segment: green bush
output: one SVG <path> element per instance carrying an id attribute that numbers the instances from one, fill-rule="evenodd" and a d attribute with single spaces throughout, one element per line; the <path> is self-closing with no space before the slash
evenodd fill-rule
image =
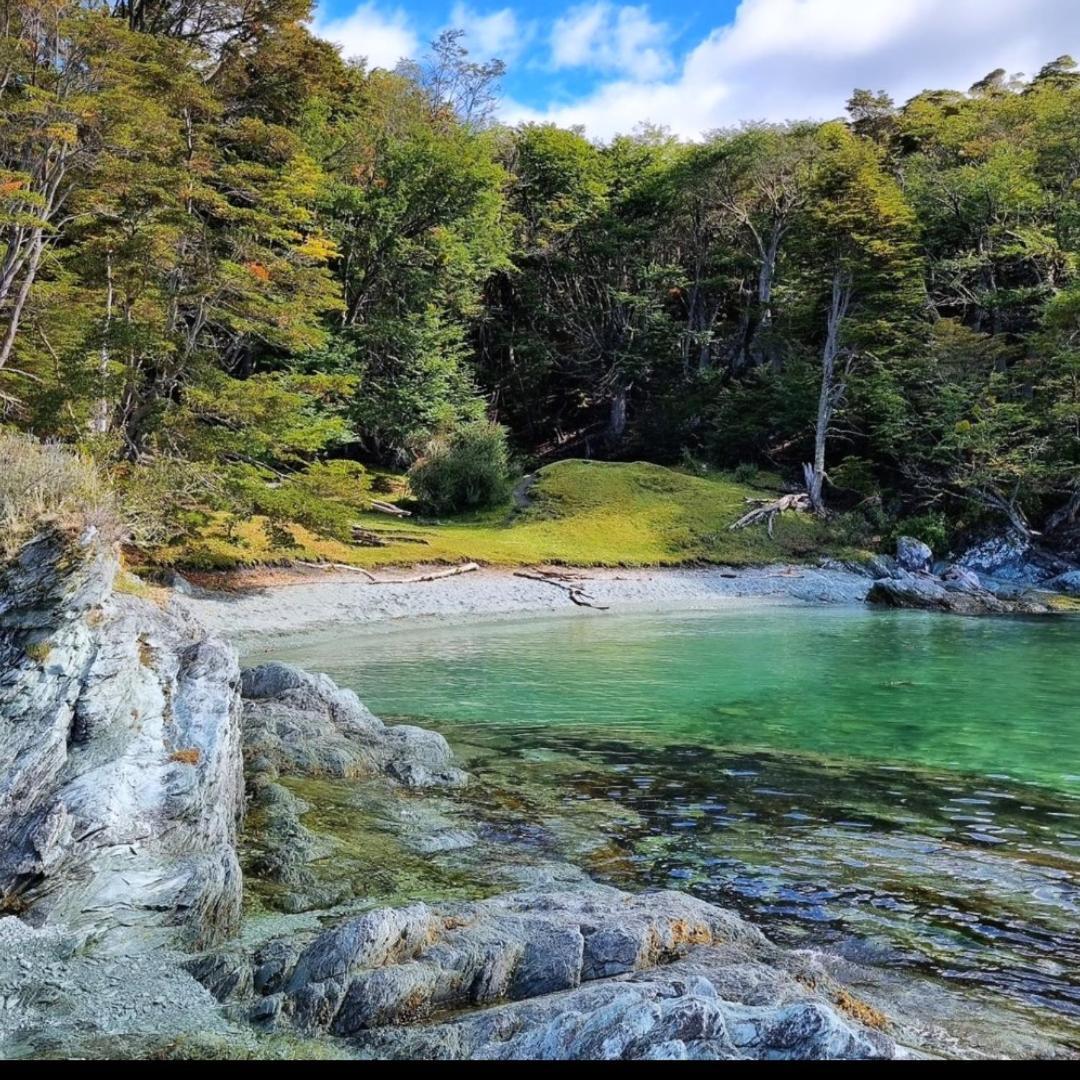
<path id="1" fill-rule="evenodd" d="M 928 513 L 923 515 L 905 518 L 898 521 L 892 530 L 891 539 L 894 541 L 902 536 L 909 536 L 924 542 L 936 553 L 941 554 L 949 549 L 949 530 L 946 516 L 941 513 Z"/>
<path id="2" fill-rule="evenodd" d="M 759 469 L 757 465 L 753 463 L 746 462 L 736 466 L 732 473 L 732 477 L 736 482 L 749 485 L 753 485 L 758 480 Z"/>
<path id="3" fill-rule="evenodd" d="M 509 496 L 512 484 L 506 429 L 497 424 L 480 421 L 461 426 L 448 437 L 433 440 L 409 472 L 410 486 L 415 497 L 425 510 L 435 513 L 449 513 L 483 509 L 504 502 Z"/>

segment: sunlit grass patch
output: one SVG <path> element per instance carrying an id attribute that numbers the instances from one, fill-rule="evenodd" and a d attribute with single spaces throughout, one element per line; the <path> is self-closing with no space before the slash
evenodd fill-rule
<path id="1" fill-rule="evenodd" d="M 365 567 L 473 560 L 498 567 L 546 563 L 588 566 L 663 566 L 697 562 L 742 565 L 802 559 L 836 548 L 836 541 L 826 523 L 796 513 L 778 518 L 772 539 L 764 529 L 729 530 L 729 525 L 744 512 L 747 498 L 761 497 L 773 482 L 765 476 L 752 487 L 721 474 L 695 475 L 647 463 L 612 463 L 571 460 L 544 467 L 529 491 L 529 505 L 519 510 L 510 505 L 481 513 L 435 520 L 420 518 L 399 519 L 350 507 L 351 522 L 380 534 L 388 546 L 366 547 L 323 534 L 305 525 L 256 515 L 242 522 L 217 514 L 196 537 L 153 553 L 155 563 L 205 569 L 326 561 Z M 395 543 L 395 535 L 414 539 Z"/>

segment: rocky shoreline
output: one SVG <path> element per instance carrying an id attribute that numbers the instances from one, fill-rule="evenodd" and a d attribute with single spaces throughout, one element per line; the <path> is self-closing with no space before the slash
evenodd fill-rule
<path id="1" fill-rule="evenodd" d="M 896 993 L 867 976 L 872 1002 L 846 986 L 827 956 L 779 948 L 738 915 L 677 891 L 631 893 L 597 883 L 558 853 L 522 859 L 518 831 L 488 827 L 476 808 L 485 801 L 513 802 L 511 793 L 477 792 L 440 734 L 408 725 L 388 726 L 326 677 L 273 662 L 241 673 L 234 649 L 194 619 L 192 597 L 155 601 L 115 590 L 116 555 L 89 532 L 75 538 L 46 532 L 0 575 L 0 759 L 7 763 L 0 777 L 0 1057 L 84 1057 L 675 1058 L 866 1058 L 971 1053 L 931 1022 L 933 994 Z M 872 585 L 867 572 L 836 567 L 725 576 L 713 570 L 685 579 L 731 603 L 720 581 L 782 599 L 860 598 Z M 376 805 L 392 836 L 383 873 L 358 872 L 342 845 L 370 843 L 356 807 Z M 397 884 L 394 862 L 431 866 L 430 882 Z M 340 817 L 338 832 L 318 826 L 326 815 Z M 629 577 L 642 597 L 651 578 Z M 611 575 L 611 589 L 625 589 L 626 575 Z"/>

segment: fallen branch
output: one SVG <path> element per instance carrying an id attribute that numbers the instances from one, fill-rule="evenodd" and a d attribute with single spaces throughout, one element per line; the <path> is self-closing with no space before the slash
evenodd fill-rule
<path id="1" fill-rule="evenodd" d="M 352 541 L 360 546 L 373 547 L 384 547 L 389 546 L 389 541 L 380 536 L 376 533 L 359 527 L 354 526 L 352 529 Z"/>
<path id="2" fill-rule="evenodd" d="M 741 529 L 765 520 L 769 537 L 773 537 L 773 524 L 777 515 L 788 510 L 794 510 L 802 512 L 812 512 L 812 507 L 809 495 L 804 491 L 783 496 L 775 501 L 766 503 L 761 500 L 746 500 L 755 507 L 728 527 L 730 531 Z"/>
<path id="3" fill-rule="evenodd" d="M 602 605 L 592 602 L 595 599 L 576 586 L 565 584 L 539 572 L 514 571 L 514 576 L 542 582 L 567 592 L 570 600 L 577 606 L 589 607 L 599 610 L 609 610 L 608 606 Z"/>
<path id="4" fill-rule="evenodd" d="M 370 509 L 386 514 L 399 517 L 412 517 L 411 512 L 392 504 L 380 501 L 372 501 L 370 504 Z"/>
<path id="5" fill-rule="evenodd" d="M 385 547 L 397 543 L 408 543 L 428 546 L 430 542 L 426 538 L 409 534 L 402 534 L 391 532 L 381 532 L 354 525 L 352 529 L 352 536 L 353 542 L 361 546 L 378 547 Z"/>
<path id="6" fill-rule="evenodd" d="M 538 574 L 547 579 L 566 582 L 575 581 L 586 580 L 588 576 L 577 572 L 564 570 L 546 569 L 537 568 L 534 573 Z"/>
<path id="7" fill-rule="evenodd" d="M 314 562 L 299 560 L 295 560 L 296 564 L 307 567 L 324 571 L 337 570 L 349 571 L 359 573 L 365 576 L 373 583 L 378 583 L 378 580 L 371 573 L 364 569 L 346 564 L 321 562 Z"/>
<path id="8" fill-rule="evenodd" d="M 455 566 L 431 573 L 404 578 L 377 578 L 367 570 L 346 564 L 334 563 L 319 563 L 300 560 L 295 560 L 295 564 L 325 571 L 336 570 L 350 571 L 362 574 L 373 584 L 403 584 L 427 582 L 441 579 L 479 570 L 479 564 L 472 562 Z"/>
<path id="9" fill-rule="evenodd" d="M 474 562 L 469 562 L 443 570 L 423 575 L 419 575 L 407 578 L 387 579 L 376 580 L 376 583 L 381 584 L 413 583 L 428 582 L 480 570 L 480 565 Z"/>

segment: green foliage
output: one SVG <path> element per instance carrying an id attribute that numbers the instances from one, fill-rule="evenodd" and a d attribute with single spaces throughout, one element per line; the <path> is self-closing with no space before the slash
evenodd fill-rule
<path id="1" fill-rule="evenodd" d="M 444 31 L 427 56 L 389 72 L 347 62 L 306 28 L 309 0 L 224 1 L 133 18 L 127 5 L 88 5 L 76 0 L 19 0 L 0 23 L 0 329 L 0 409 L 21 430 L 66 442 L 111 472 L 137 544 L 177 546 L 218 526 L 239 536 L 250 514 L 270 524 L 272 550 L 310 536 L 346 540 L 369 478 L 326 460 L 338 455 L 402 469 L 430 444 L 413 485 L 432 507 L 483 505 L 506 496 L 506 445 L 482 424 L 492 415 L 526 455 L 702 461 L 723 468 L 762 466 L 797 479 L 828 435 L 827 461 L 818 469 L 832 508 L 866 521 L 873 536 L 888 533 L 887 515 L 1040 527 L 1080 492 L 1080 73 L 1067 55 L 1049 61 L 1027 82 L 994 71 L 967 91 L 929 90 L 898 107 L 884 94 L 856 89 L 849 102 L 850 123 L 749 124 L 687 145 L 649 126 L 601 145 L 548 123 L 502 128 L 490 122 L 503 64 L 467 55 L 460 31 Z"/>
<path id="2" fill-rule="evenodd" d="M 951 537 L 949 525 L 945 515 L 941 513 L 929 513 L 897 520 L 892 530 L 891 539 L 893 541 L 902 536 L 909 536 L 924 542 L 936 553 L 941 554 L 948 550 Z"/>
<path id="3" fill-rule="evenodd" d="M 499 425 L 481 421 L 455 429 L 449 436 L 432 441 L 423 455 L 409 471 L 409 481 L 412 492 L 424 509 L 437 514 L 487 509 L 505 502 L 509 495 L 512 482 L 506 430 Z"/>
<path id="4" fill-rule="evenodd" d="M 315 462 L 307 468 L 281 477 L 258 467 L 239 465 L 230 469 L 229 486 L 232 511 L 240 521 L 255 516 L 266 518 L 274 529 L 282 530 L 290 523 L 300 524 L 315 535 L 349 541 L 358 512 L 369 505 L 368 480 L 364 466 L 348 461 Z M 273 543 L 276 547 L 296 545 Z M 276 535 L 281 540 L 285 534 L 279 531 Z"/>

